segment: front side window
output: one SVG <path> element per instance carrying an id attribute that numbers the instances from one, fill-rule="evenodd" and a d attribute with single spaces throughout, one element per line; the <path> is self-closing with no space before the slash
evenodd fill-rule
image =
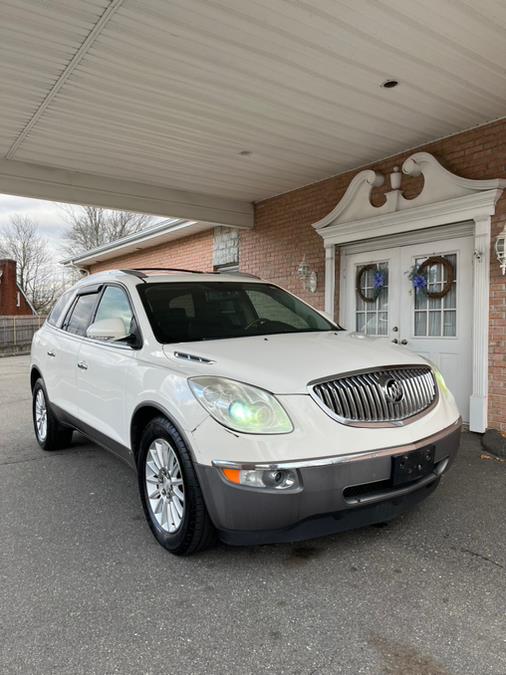
<path id="1" fill-rule="evenodd" d="M 157 340 L 162 343 L 167 343 L 287 333 L 293 333 L 336 330 L 337 326 L 297 298 L 277 287 L 269 284 L 230 282 L 174 282 L 170 283 L 149 283 L 138 287 L 141 298 Z"/>
<path id="2" fill-rule="evenodd" d="M 64 322 L 63 329 L 70 333 L 81 336 L 85 336 L 87 327 L 89 326 L 97 298 L 97 293 L 89 293 L 91 294 L 79 295 L 76 299 L 74 304 Z"/>
<path id="3" fill-rule="evenodd" d="M 119 319 L 124 323 L 125 336 L 134 332 L 134 316 L 126 292 L 121 288 L 117 286 L 109 286 L 104 289 L 94 320 L 96 322 L 106 319 Z"/>

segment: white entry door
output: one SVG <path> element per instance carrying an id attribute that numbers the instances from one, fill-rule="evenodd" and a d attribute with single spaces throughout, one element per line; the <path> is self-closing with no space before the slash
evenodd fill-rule
<path id="1" fill-rule="evenodd" d="M 412 350 L 434 362 L 441 370 L 449 387 L 454 394 L 464 421 L 469 421 L 469 401 L 472 389 L 472 359 L 473 243 L 472 238 L 466 237 L 347 255 L 345 264 L 346 284 L 345 311 L 345 328 L 388 340 Z M 448 271 L 441 262 L 426 269 L 429 293 L 446 291 L 443 298 L 428 297 L 424 287 L 415 289 L 409 276 L 411 271 L 431 256 L 442 256 L 452 265 L 454 279 L 448 289 Z"/>

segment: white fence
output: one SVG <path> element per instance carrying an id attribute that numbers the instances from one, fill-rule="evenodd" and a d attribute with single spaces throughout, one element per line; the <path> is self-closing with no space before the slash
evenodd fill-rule
<path id="1" fill-rule="evenodd" d="M 24 351 L 28 352 L 31 344 L 34 333 L 38 330 L 45 320 L 45 316 L 0 316 L 0 354 L 18 353 Z"/>

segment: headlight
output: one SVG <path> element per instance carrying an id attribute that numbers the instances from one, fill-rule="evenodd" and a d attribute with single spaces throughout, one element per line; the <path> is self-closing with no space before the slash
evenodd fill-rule
<path id="1" fill-rule="evenodd" d="M 294 429 L 289 417 L 281 405 L 273 395 L 261 389 L 231 379 L 209 376 L 190 378 L 188 381 L 190 388 L 197 399 L 209 414 L 222 425 L 240 432 L 260 434 L 278 434 L 289 433 Z"/>
<path id="2" fill-rule="evenodd" d="M 432 369 L 435 380 L 439 391 L 445 395 L 449 395 L 450 393 L 443 376 L 441 372 L 437 366 L 429 359 L 425 359 L 430 365 Z"/>
<path id="3" fill-rule="evenodd" d="M 438 369 L 434 367 L 434 375 L 438 386 L 440 391 L 446 395 L 450 394 L 449 393 L 449 390 L 442 374 Z"/>

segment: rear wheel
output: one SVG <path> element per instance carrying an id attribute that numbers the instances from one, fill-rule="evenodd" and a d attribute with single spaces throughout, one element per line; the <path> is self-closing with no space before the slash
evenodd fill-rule
<path id="1" fill-rule="evenodd" d="M 215 531 L 208 514 L 190 454 L 181 436 L 172 424 L 165 418 L 160 416 L 150 421 L 142 435 L 137 459 L 139 488 L 144 512 L 151 530 L 160 544 L 175 555 L 188 555 L 204 549 L 211 545 L 215 539 Z"/>
<path id="2" fill-rule="evenodd" d="M 32 409 L 34 429 L 37 440 L 41 448 L 47 451 L 52 451 L 61 449 L 67 447 L 71 444 L 73 430 L 68 427 L 63 426 L 57 419 L 51 409 L 42 378 L 38 379 L 35 384 L 33 390 Z"/>

